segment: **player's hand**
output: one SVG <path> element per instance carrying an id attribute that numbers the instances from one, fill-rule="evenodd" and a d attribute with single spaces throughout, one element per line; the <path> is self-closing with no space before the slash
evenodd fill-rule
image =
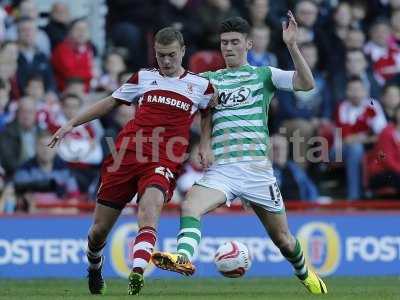
<path id="1" fill-rule="evenodd" d="M 200 162 L 204 170 L 208 168 L 213 164 L 214 160 L 214 156 L 210 145 L 209 144 L 207 145 L 199 145 L 199 152 Z"/>
<path id="2" fill-rule="evenodd" d="M 56 133 L 52 136 L 51 140 L 48 145 L 48 147 L 53 148 L 57 146 L 61 141 L 64 136 L 73 129 L 73 126 L 69 123 L 67 123 L 56 131 Z"/>
<path id="3" fill-rule="evenodd" d="M 297 41 L 298 30 L 298 26 L 293 14 L 290 10 L 289 10 L 287 14 L 289 20 L 282 23 L 283 32 L 282 34 L 283 40 L 287 46 L 291 46 L 295 44 Z"/>

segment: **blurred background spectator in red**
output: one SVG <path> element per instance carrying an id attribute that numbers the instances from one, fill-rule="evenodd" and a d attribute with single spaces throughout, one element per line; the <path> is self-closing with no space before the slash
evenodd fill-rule
<path id="1" fill-rule="evenodd" d="M 94 55 L 93 46 L 90 42 L 90 37 L 89 28 L 86 20 L 82 18 L 81 19 L 77 19 L 71 22 L 68 34 L 64 41 L 58 44 L 55 48 L 52 55 L 52 62 L 58 87 L 61 92 L 65 90 L 66 83 L 68 79 L 74 77 L 82 79 L 85 85 L 85 91 L 88 92 L 90 88 L 90 84 L 93 77 L 94 59 Z"/>
<path id="2" fill-rule="evenodd" d="M 366 89 L 361 78 L 357 77 L 353 77 L 348 80 L 346 92 L 347 95 L 346 100 L 340 103 L 337 109 L 335 118 L 337 128 L 341 130 L 341 136 L 336 138 L 341 138 L 343 145 L 343 158 L 345 166 L 347 182 L 347 199 L 358 199 L 363 196 L 362 189 L 362 160 L 364 153 L 364 148 L 366 144 L 370 144 L 375 142 L 378 134 L 383 130 L 387 123 L 383 110 L 378 102 L 368 98 Z"/>
<path id="3" fill-rule="evenodd" d="M 393 188 L 396 192 L 396 197 L 400 196 L 400 105 L 397 106 L 394 112 L 394 120 L 386 126 L 379 136 L 377 142 L 369 155 L 369 162 L 367 165 L 369 176 L 369 180 L 368 185 L 373 189 L 379 189 L 387 187 Z"/>
<path id="4" fill-rule="evenodd" d="M 72 173 L 77 179 L 80 190 L 85 193 L 95 193 L 99 174 L 99 168 L 103 158 L 103 151 L 101 145 L 101 141 L 104 134 L 103 128 L 96 122 L 91 122 L 84 125 L 76 127 L 64 137 L 63 141 L 58 148 L 58 154 L 62 159 L 68 163 Z M 83 100 L 79 96 L 72 94 L 66 94 L 61 99 L 62 109 L 62 113 L 56 121 L 56 126 L 51 128 L 58 128 L 67 122 L 81 110 L 84 104 Z"/>

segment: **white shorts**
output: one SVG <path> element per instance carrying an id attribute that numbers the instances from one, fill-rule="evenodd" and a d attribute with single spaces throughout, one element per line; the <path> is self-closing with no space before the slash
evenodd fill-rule
<path id="1" fill-rule="evenodd" d="M 264 208 L 268 211 L 278 213 L 284 211 L 284 205 L 280 191 L 275 178 L 273 174 L 273 170 L 270 162 L 266 160 L 261 161 L 252 161 L 232 163 L 226 164 L 214 165 L 207 170 L 204 175 L 196 184 L 202 186 L 212 188 L 221 191 L 225 194 L 227 207 L 229 206 L 232 200 L 238 197 L 247 205 L 253 203 Z"/>

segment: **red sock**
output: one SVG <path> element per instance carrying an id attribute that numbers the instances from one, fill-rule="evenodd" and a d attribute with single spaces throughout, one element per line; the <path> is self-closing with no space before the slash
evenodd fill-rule
<path id="1" fill-rule="evenodd" d="M 133 271 L 142 274 L 147 266 L 150 260 L 154 247 L 156 240 L 156 232 L 154 228 L 147 226 L 141 228 L 138 232 L 133 247 Z"/>

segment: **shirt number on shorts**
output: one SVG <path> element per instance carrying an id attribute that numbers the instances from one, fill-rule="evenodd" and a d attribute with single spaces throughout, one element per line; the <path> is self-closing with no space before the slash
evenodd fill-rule
<path id="1" fill-rule="evenodd" d="M 279 187 L 277 183 L 273 183 L 275 184 L 269 186 L 269 190 L 272 202 L 273 201 L 275 205 L 275 206 L 279 206 L 281 201 L 282 201 L 282 197 L 280 192 Z"/>
<path id="2" fill-rule="evenodd" d="M 163 176 L 169 181 L 170 181 L 171 177 L 173 180 L 174 176 L 173 173 L 168 169 L 170 168 L 166 168 L 161 166 L 156 168 L 155 169 L 155 173 L 158 174 L 162 175 Z"/>

